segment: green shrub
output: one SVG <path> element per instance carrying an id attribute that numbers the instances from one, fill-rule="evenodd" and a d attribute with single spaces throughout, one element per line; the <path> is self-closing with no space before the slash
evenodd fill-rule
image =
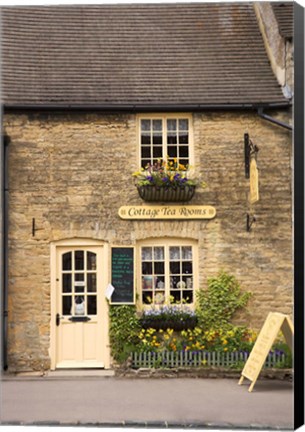
<path id="1" fill-rule="evenodd" d="M 110 337 L 111 353 L 115 361 L 122 363 L 127 360 L 131 352 L 136 350 L 136 347 L 139 342 L 138 334 L 141 328 L 139 322 L 136 312 L 136 307 L 133 305 L 111 305 L 109 310 L 110 322 L 110 328 L 109 333 Z"/>
<path id="2" fill-rule="evenodd" d="M 240 285 L 235 277 L 223 271 L 220 271 L 217 276 L 208 278 L 208 290 L 198 290 L 196 294 L 197 298 L 196 312 L 198 319 L 198 325 L 202 328 L 207 330 L 211 329 L 226 328 L 230 327 L 232 325 L 231 320 L 237 310 L 245 307 L 249 299 L 252 294 L 249 292 L 242 292 L 240 286 Z"/>

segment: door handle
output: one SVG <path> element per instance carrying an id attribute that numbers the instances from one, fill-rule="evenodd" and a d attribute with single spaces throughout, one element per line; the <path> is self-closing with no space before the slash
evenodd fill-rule
<path id="1" fill-rule="evenodd" d="M 60 320 L 61 318 L 59 313 L 57 313 L 56 316 L 56 326 L 59 326 L 60 324 Z"/>

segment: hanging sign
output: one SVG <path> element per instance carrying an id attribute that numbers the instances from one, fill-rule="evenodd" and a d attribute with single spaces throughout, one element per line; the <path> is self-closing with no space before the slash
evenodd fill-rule
<path id="1" fill-rule="evenodd" d="M 148 219 L 152 220 L 163 219 L 182 219 L 186 220 L 199 219 L 213 219 L 216 215 L 216 209 L 211 206 L 165 206 L 146 205 L 142 206 L 121 206 L 118 212 L 119 216 L 123 219 Z"/>
<path id="2" fill-rule="evenodd" d="M 290 349 L 292 352 L 293 325 L 289 317 L 281 313 L 273 312 L 275 313 L 269 313 L 265 322 L 258 336 L 254 346 L 246 363 L 242 371 L 240 380 L 238 384 L 241 385 L 245 377 L 252 382 L 249 388 L 249 392 L 252 391 L 256 381 L 277 336 L 280 330 L 281 330 Z"/>
<path id="3" fill-rule="evenodd" d="M 249 200 L 251 204 L 256 203 L 259 199 L 259 192 L 258 177 L 258 173 L 257 164 L 255 159 L 254 156 L 251 160 L 250 165 L 250 189 Z"/>

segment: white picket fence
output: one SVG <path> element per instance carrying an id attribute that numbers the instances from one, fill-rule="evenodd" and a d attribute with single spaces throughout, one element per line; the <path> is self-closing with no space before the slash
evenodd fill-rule
<path id="1" fill-rule="evenodd" d="M 248 359 L 249 353 L 245 352 L 218 352 L 196 351 L 165 351 L 163 352 L 143 352 L 141 353 L 133 352 L 131 356 L 132 360 L 132 368 L 139 368 L 166 367 L 168 368 L 187 367 L 211 366 L 222 367 L 231 367 L 242 362 L 244 362 Z M 286 357 L 284 353 L 273 352 L 268 354 L 264 367 L 271 368 L 280 362 L 284 362 Z"/>

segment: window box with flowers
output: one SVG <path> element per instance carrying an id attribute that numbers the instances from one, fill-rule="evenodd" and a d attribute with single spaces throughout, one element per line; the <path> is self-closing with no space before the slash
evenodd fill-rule
<path id="1" fill-rule="evenodd" d="M 161 330 L 172 329 L 178 331 L 189 329 L 194 329 L 196 326 L 198 321 L 194 310 L 185 305 L 165 305 L 158 308 L 153 307 L 150 309 L 144 310 L 140 319 L 140 324 L 143 329 L 147 329 L 152 328 L 156 330 Z"/>
<path id="2" fill-rule="evenodd" d="M 188 178 L 188 167 L 178 162 L 176 158 L 167 162 L 165 161 L 159 160 L 152 165 L 148 164 L 145 169 L 143 168 L 139 171 L 132 174 L 136 180 L 136 185 L 139 195 L 144 201 L 153 202 L 185 202 L 189 201 L 193 198 L 198 181 Z"/>

